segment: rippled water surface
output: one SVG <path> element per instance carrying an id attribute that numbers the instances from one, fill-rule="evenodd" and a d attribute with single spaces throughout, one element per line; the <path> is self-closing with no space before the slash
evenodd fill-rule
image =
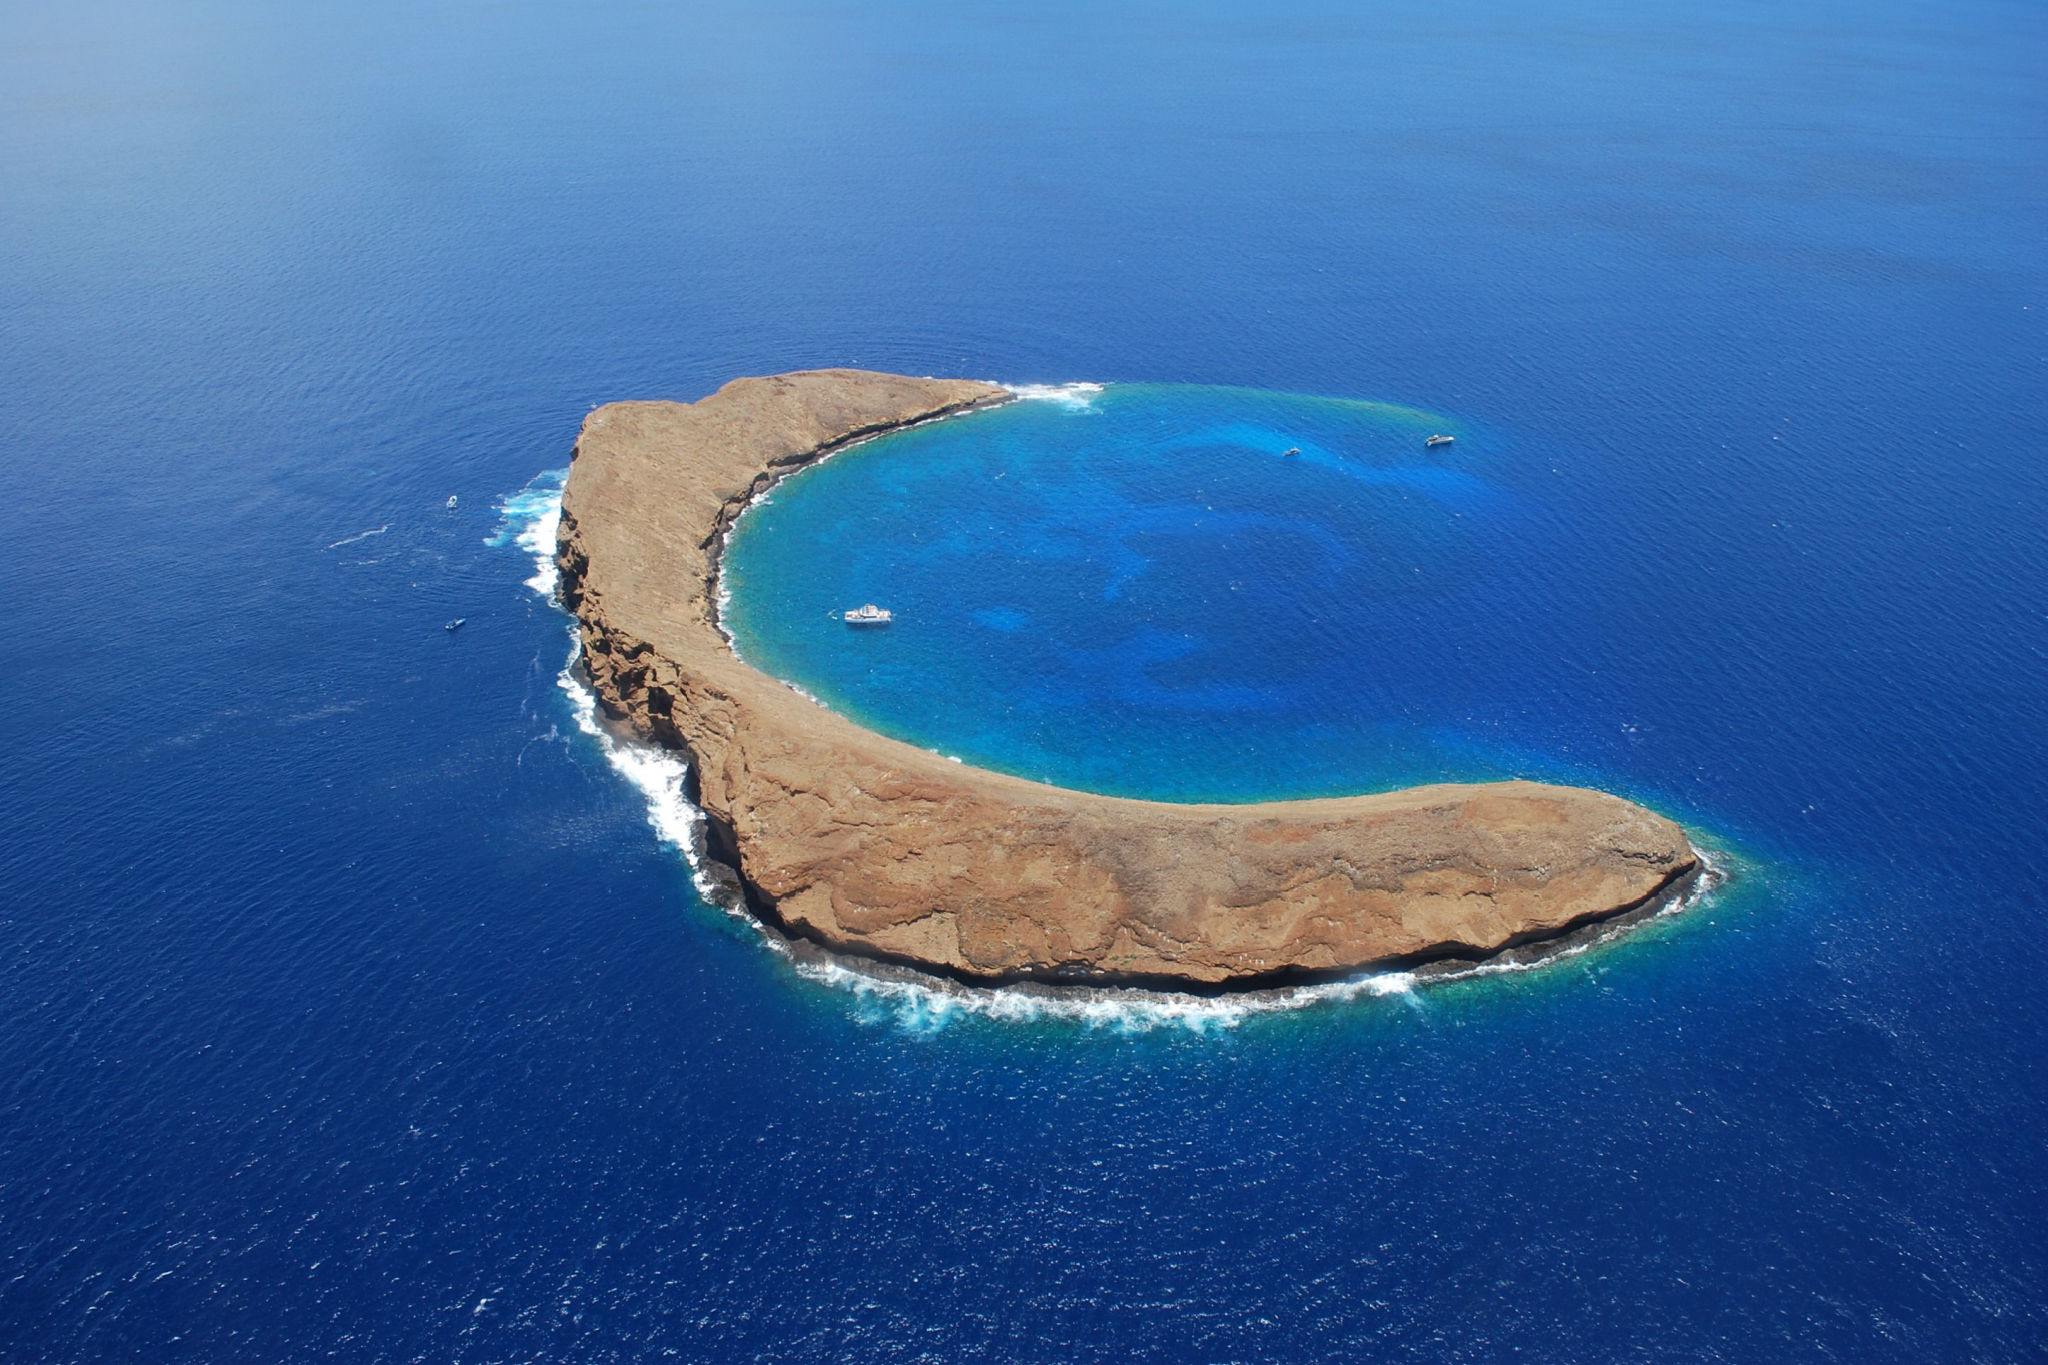
<path id="1" fill-rule="evenodd" d="M 1427 448 L 1426 438 L 1462 424 L 1408 408 L 1233 389 L 1164 385 L 1069 387 L 870 441 L 787 480 L 741 521 L 725 557 L 726 623 L 744 657 L 885 731 L 971 761 L 1068 786 L 1169 799 L 1248 799 L 1340 793 L 1511 768 L 1513 757 L 1481 758 L 1473 739 L 1444 730 L 1464 718 L 1475 735 L 1498 723 L 1498 706 L 1477 717 L 1488 682 L 1551 662 L 1527 607 L 1532 594 L 1512 499 L 1485 475 L 1501 444 L 1466 429 L 1462 446 Z M 844 610 L 874 598 L 894 613 L 889 627 L 848 630 Z"/>
<path id="2" fill-rule="evenodd" d="M 0 12 L 0 419 L 14 581 L 0 614 L 0 1359 L 16 1362 L 2015 1360 L 2048 1359 L 2044 898 L 2030 867 L 2048 836 L 2048 496 L 2041 14 L 2014 4 L 1088 6 L 84 3 Z M 781 487 L 735 540 L 731 615 L 748 656 L 873 725 L 947 753 L 1098 790 L 1237 800 L 1509 773 L 1598 784 L 1684 819 L 1736 873 L 1719 897 L 1551 967 L 1422 987 L 1394 977 L 1265 1005 L 943 993 L 781 953 L 694 884 L 679 768 L 604 733 L 577 689 L 541 559 L 576 425 L 601 400 L 705 395 L 733 375 L 838 364 L 997 379 L 1041 396 L 855 449 Z M 855 637 L 826 613 L 872 599 L 899 611 L 891 630 Z"/>

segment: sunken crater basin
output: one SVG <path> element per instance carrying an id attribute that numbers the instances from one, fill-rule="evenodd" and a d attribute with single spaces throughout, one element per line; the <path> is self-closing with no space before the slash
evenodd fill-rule
<path id="1" fill-rule="evenodd" d="M 562 601 L 579 619 L 584 667 L 611 717 L 687 757 L 713 857 L 736 871 L 750 909 L 773 927 L 842 952 L 917 966 L 969 981 L 1077 981 L 1204 989 L 1260 987 L 1443 959 L 1480 959 L 1674 898 L 1699 874 L 1699 860 L 1674 822 L 1609 794 L 1527 782 L 1429 786 L 1365 796 L 1241 805 L 1175 805 L 1078 793 L 966 766 L 857 726 L 738 659 L 717 623 L 717 561 L 734 518 L 774 481 L 850 442 L 903 425 L 1009 401 L 1010 392 L 987 384 L 832 369 L 736 380 L 698 403 L 618 402 L 592 411 L 581 430 L 565 492 L 558 547 Z"/>

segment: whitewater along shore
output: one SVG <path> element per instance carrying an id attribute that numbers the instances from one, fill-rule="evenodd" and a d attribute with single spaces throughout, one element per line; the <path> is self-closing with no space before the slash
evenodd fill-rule
<path id="1" fill-rule="evenodd" d="M 1241 805 L 1175 805 L 1080 793 L 974 768 L 864 729 L 738 659 L 718 622 L 718 560 L 734 519 L 776 480 L 853 442 L 903 426 L 1013 400 L 1010 391 L 980 383 L 830 369 L 735 381 L 695 404 L 620 401 L 592 411 L 580 432 L 565 490 L 557 551 L 563 604 L 579 619 L 583 666 L 607 714 L 686 757 L 711 857 L 734 871 L 751 912 L 782 932 L 840 951 L 990 984 L 1023 980 L 1216 990 L 1273 987 L 1369 969 L 1478 960 L 1667 902 L 1690 887 L 1702 865 L 1679 825 L 1622 799 L 1595 791 L 1525 782 L 1430 786 L 1367 796 Z"/>

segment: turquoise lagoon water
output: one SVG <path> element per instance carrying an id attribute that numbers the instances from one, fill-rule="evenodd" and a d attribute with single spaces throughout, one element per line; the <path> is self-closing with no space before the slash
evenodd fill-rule
<path id="1" fill-rule="evenodd" d="M 744 657 L 873 728 L 978 764 L 1068 787 L 1169 800 L 1240 801 L 1362 792 L 1422 782 L 1571 772 L 1563 756 L 1543 757 L 1524 723 L 1581 666 L 1557 645 L 1579 593 L 1536 497 L 1517 491 L 1511 443 L 1466 421 L 1387 404 L 1215 387 L 1121 383 L 1074 386 L 869 441 L 786 480 L 739 522 L 725 558 L 726 624 Z M 840 613 L 870 600 L 896 613 L 887 630 L 849 630 Z M 1640 714 L 1615 710 L 1608 740 L 1640 732 Z M 1454 435 L 1455 446 L 1426 448 L 1431 434 Z"/>
<path id="2" fill-rule="evenodd" d="M 406 3 L 80 2 L 0 7 L 0 429 L 13 574 L 0 627 L 0 1360 L 14 1362 L 936 1362 L 2027 1361 L 2048 1359 L 2048 904 L 2034 867 L 2048 838 L 2048 273 L 2042 9 L 2000 0 L 1175 4 Z M 537 557 L 578 422 L 602 400 L 700 397 L 734 376 L 824 364 L 1103 388 L 1040 398 L 855 449 L 781 487 L 734 543 L 731 617 L 747 656 L 869 724 L 961 758 L 1094 790 L 1237 800 L 1510 773 L 1585 782 L 1649 801 L 1730 850 L 1738 878 L 1715 900 L 1549 969 L 1417 989 L 1382 981 L 1267 1014 L 1205 1002 L 960 998 L 791 962 L 694 885 L 681 769 L 595 724 Z M 855 636 L 826 614 L 871 599 L 898 611 L 890 630 Z"/>

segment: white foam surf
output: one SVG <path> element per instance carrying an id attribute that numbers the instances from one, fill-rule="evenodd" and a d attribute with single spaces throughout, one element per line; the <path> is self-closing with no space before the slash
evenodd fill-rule
<path id="1" fill-rule="evenodd" d="M 1059 385 L 1028 384 L 1022 385 L 1003 384 L 998 386 L 1025 400 L 1053 402 L 1075 411 L 1093 411 L 1095 397 L 1103 392 L 1104 386 L 1098 383 L 1076 382 Z"/>
<path id="2" fill-rule="evenodd" d="M 798 974 L 852 995 L 861 1022 L 890 1025 L 911 1033 L 932 1033 L 972 1018 L 1012 1024 L 1057 1023 L 1127 1037 L 1169 1028 L 1204 1035 L 1231 1030 L 1256 1017 L 1363 998 L 1411 995 L 1417 983 L 1411 973 L 1376 973 L 1345 981 L 1282 990 L 1211 996 L 1116 987 L 1092 988 L 1031 985 L 980 987 L 917 976 L 913 972 L 807 952 L 793 955 Z"/>
<path id="3" fill-rule="evenodd" d="M 638 790 L 646 803 L 648 822 L 660 842 L 681 852 L 691 869 L 695 887 L 707 901 L 737 915 L 744 911 L 732 873 L 706 856 L 706 826 L 702 812 L 687 798 L 688 766 L 679 756 L 657 747 L 635 743 L 614 733 L 600 720 L 597 697 L 576 669 L 581 649 L 574 622 L 570 622 L 568 655 L 556 682 L 568 701 L 575 727 L 594 741 L 608 764 Z M 496 547 L 515 546 L 529 555 L 535 569 L 524 585 L 553 605 L 560 580 L 555 555 L 567 469 L 543 471 L 517 492 L 498 501 L 500 520 L 484 543 Z"/>
<path id="4" fill-rule="evenodd" d="M 599 718 L 597 698 L 575 668 L 581 650 L 571 626 L 571 650 L 556 683 L 567 697 L 577 729 L 594 740 L 609 765 L 641 793 L 647 808 L 647 821 L 661 843 L 680 851 L 691 869 L 693 883 L 704 900 L 735 915 L 744 914 L 741 894 L 731 872 L 707 856 L 705 816 L 687 797 L 688 764 L 668 751 L 622 739 L 605 726 Z"/>
<path id="5" fill-rule="evenodd" d="M 497 548 L 515 544 L 532 557 L 536 571 L 524 583 L 542 597 L 552 599 L 559 581 L 555 558 L 555 543 L 561 515 L 562 496 L 568 469 L 544 470 L 518 491 L 499 500 L 497 507 L 500 520 L 484 543 Z"/>

